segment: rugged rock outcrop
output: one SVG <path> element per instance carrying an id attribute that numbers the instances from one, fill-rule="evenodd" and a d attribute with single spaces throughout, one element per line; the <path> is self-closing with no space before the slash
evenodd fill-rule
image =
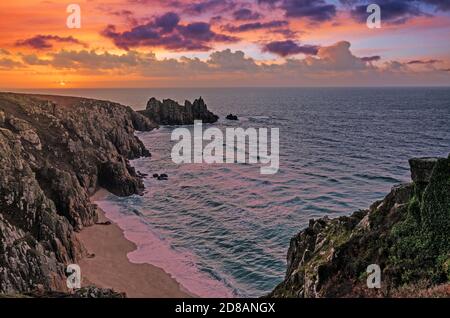
<path id="1" fill-rule="evenodd" d="M 382 200 L 374 203 L 369 209 L 356 212 L 350 216 L 333 219 L 324 218 L 317 220 L 311 220 L 308 227 L 291 240 L 287 258 L 288 265 L 285 279 L 268 297 L 383 297 L 410 296 L 415 297 L 450 296 L 450 157 L 446 159 L 430 158 L 417 158 L 410 160 L 413 183 L 398 185 Z M 373 263 L 381 267 L 381 289 L 368 289 L 367 284 L 367 267 Z"/>
<path id="2" fill-rule="evenodd" d="M 229 120 L 233 121 L 237 121 L 239 120 L 237 115 L 230 114 L 226 116 L 226 119 Z"/>
<path id="3" fill-rule="evenodd" d="M 418 183 L 429 183 L 434 168 L 439 158 L 411 158 L 409 162 L 411 170 L 411 178 L 413 182 Z"/>
<path id="4" fill-rule="evenodd" d="M 75 263 L 85 252 L 73 233 L 97 222 L 96 207 L 90 203 L 89 197 L 99 185 L 118 195 L 123 196 L 139 193 L 143 190 L 142 180 L 129 164 L 128 159 L 151 155 L 140 140 L 134 136 L 135 130 L 150 130 L 157 126 L 152 121 L 124 106 L 110 102 L 79 98 L 0 93 L 0 293 L 26 293 L 36 289 L 65 291 L 65 265 Z"/>
<path id="5" fill-rule="evenodd" d="M 155 98 L 152 98 L 148 101 L 146 109 L 139 112 L 143 115 L 149 118 L 156 123 L 160 125 L 193 125 L 195 120 L 200 120 L 204 123 L 215 123 L 219 117 L 215 115 L 207 109 L 207 106 L 201 97 L 192 103 L 189 101 L 185 101 L 185 105 L 183 106 L 172 100 L 168 99 L 160 101 Z"/>
<path id="6" fill-rule="evenodd" d="M 19 294 L 0 294 L 0 299 L 3 298 L 126 298 L 126 294 L 117 292 L 112 289 L 104 288 L 100 288 L 93 286 L 88 286 L 68 292 L 55 291 L 51 290 L 35 290 L 31 292 L 27 292 Z"/>

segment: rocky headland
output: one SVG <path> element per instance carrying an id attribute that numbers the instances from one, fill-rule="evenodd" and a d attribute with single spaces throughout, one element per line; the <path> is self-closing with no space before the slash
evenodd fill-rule
<path id="1" fill-rule="evenodd" d="M 412 182 L 395 186 L 385 198 L 372 204 L 369 209 L 358 211 L 349 216 L 345 216 L 335 219 L 324 218 L 310 221 L 309 226 L 291 240 L 287 258 L 287 269 L 284 281 L 276 287 L 269 297 L 303 297 L 307 298 L 330 297 L 450 297 L 450 156 L 448 158 L 418 158 L 410 160 Z M 381 272 L 381 289 L 368 289 L 367 284 L 367 267 L 372 264 L 380 265 Z"/>
<path id="2" fill-rule="evenodd" d="M 203 99 L 201 97 L 192 103 L 186 100 L 184 106 L 170 99 L 166 99 L 161 102 L 155 98 L 151 98 L 148 102 L 145 110 L 140 111 L 138 112 L 160 125 L 193 125 L 195 120 L 200 120 L 204 123 L 215 123 L 219 118 L 218 116 L 209 111 Z"/>
<path id="3" fill-rule="evenodd" d="M 86 251 L 73 233 L 95 224 L 97 220 L 96 206 L 90 202 L 90 196 L 100 186 L 119 196 L 124 196 L 140 193 L 143 189 L 142 179 L 130 165 L 128 160 L 144 156 L 151 156 L 149 152 L 134 134 L 135 130 L 148 131 L 158 126 L 151 120 L 127 107 L 115 103 L 81 98 L 5 93 L 0 94 L 0 294 L 23 294 L 38 291 L 66 291 L 66 264 L 75 263 L 86 255 Z M 107 295 L 111 292 L 98 292 Z"/>

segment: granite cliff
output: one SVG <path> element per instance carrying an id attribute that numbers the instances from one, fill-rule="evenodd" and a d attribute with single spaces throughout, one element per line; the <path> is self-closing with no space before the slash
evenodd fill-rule
<path id="1" fill-rule="evenodd" d="M 114 103 L 81 98 L 5 93 L 0 93 L 0 293 L 9 294 L 39 291 L 65 291 L 65 268 L 67 264 L 74 263 L 87 252 L 74 236 L 74 232 L 95 223 L 97 219 L 96 207 L 90 203 L 89 196 L 100 186 L 119 196 L 124 196 L 140 193 L 143 189 L 143 182 L 127 160 L 143 156 L 150 156 L 149 152 L 134 134 L 136 130 L 150 130 L 157 127 L 155 123 L 127 107 Z"/>
<path id="2" fill-rule="evenodd" d="M 303 297 L 307 298 L 326 297 L 450 297 L 450 156 L 448 158 L 418 158 L 410 160 L 412 183 L 395 186 L 383 200 L 373 203 L 369 209 L 358 211 L 350 216 L 345 216 L 335 219 L 324 218 L 310 221 L 309 226 L 291 240 L 287 258 L 287 271 L 284 281 L 276 287 L 269 297 Z M 381 272 L 381 289 L 371 289 L 367 287 L 367 267 L 372 264 L 380 265 Z"/>
<path id="3" fill-rule="evenodd" d="M 186 100 L 184 106 L 183 106 L 172 100 L 168 99 L 160 101 L 155 98 L 151 98 L 148 102 L 145 110 L 138 112 L 150 119 L 154 122 L 160 125 L 193 125 L 195 120 L 200 120 L 204 123 L 216 123 L 219 117 L 208 110 L 204 101 L 201 97 L 192 103 Z"/>

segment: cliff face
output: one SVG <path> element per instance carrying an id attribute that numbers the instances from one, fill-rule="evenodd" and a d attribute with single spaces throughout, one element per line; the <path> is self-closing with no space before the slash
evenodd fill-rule
<path id="1" fill-rule="evenodd" d="M 285 279 L 268 297 L 383 297 L 410 296 L 415 297 L 450 296 L 450 157 L 446 159 L 426 158 L 410 160 L 413 183 L 395 186 L 385 199 L 374 203 L 368 210 L 357 211 L 352 216 L 333 219 L 325 218 L 311 221 L 308 227 L 291 240 L 287 258 L 288 266 Z M 366 268 L 371 264 L 378 264 L 381 269 L 381 289 L 368 289 Z"/>
<path id="2" fill-rule="evenodd" d="M 152 121 L 124 106 L 108 102 L 77 98 L 0 93 L 0 293 L 21 293 L 36 290 L 65 290 L 65 265 L 75 262 L 85 252 L 72 233 L 95 223 L 97 218 L 95 206 L 90 203 L 89 197 L 99 185 L 118 195 L 123 196 L 139 193 L 143 188 L 142 182 L 127 160 L 151 154 L 134 135 L 134 130 L 150 130 L 157 126 Z"/>
<path id="3" fill-rule="evenodd" d="M 194 124 L 194 120 L 202 120 L 203 123 L 215 123 L 219 117 L 210 112 L 202 98 L 201 97 L 192 103 L 186 100 L 184 107 L 173 100 L 167 99 L 162 102 L 154 98 L 150 99 L 147 105 L 146 110 L 140 111 L 140 113 L 160 125 L 190 125 Z"/>

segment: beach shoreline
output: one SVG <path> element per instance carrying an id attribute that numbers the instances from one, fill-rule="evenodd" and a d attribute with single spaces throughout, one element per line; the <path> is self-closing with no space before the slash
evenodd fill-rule
<path id="1" fill-rule="evenodd" d="M 160 268 L 149 264 L 137 264 L 133 263 L 127 258 L 127 254 L 137 249 L 133 242 L 127 240 L 122 229 L 111 220 L 107 218 L 104 211 L 98 207 L 98 221 L 95 225 L 85 228 L 76 234 L 77 238 L 87 250 L 87 256 L 80 260 L 78 265 L 80 266 L 82 278 L 82 286 L 94 285 L 103 288 L 111 288 L 118 292 L 124 292 L 129 298 L 189 298 L 195 296 L 190 293 L 170 275 Z M 93 203 L 105 197 L 108 193 L 105 189 L 100 189 L 90 198 Z"/>

